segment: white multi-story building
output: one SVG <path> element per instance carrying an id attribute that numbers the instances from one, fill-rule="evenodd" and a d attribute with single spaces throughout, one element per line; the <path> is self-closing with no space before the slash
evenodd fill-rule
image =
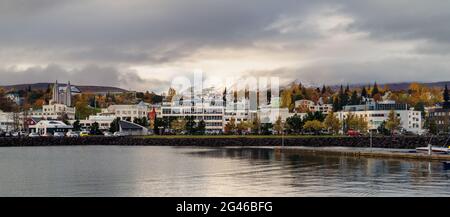
<path id="1" fill-rule="evenodd" d="M 252 121 L 252 120 L 257 114 L 257 106 L 255 105 L 251 106 L 250 101 L 248 100 L 239 100 L 241 101 L 233 102 L 227 102 L 225 107 L 224 105 L 223 127 L 224 128 L 227 123 L 233 118 L 234 118 L 236 124 L 247 121 Z"/>
<path id="2" fill-rule="evenodd" d="M 400 119 L 401 126 L 404 130 L 418 134 L 421 134 L 423 130 L 422 127 L 422 116 L 420 111 L 416 111 L 412 108 L 408 108 L 407 104 L 399 104 L 392 101 L 384 101 L 382 102 L 368 102 L 367 104 L 363 105 L 345 106 L 343 111 L 337 112 L 335 114 L 341 121 L 345 120 L 350 114 L 354 115 L 357 117 L 362 117 L 366 119 L 368 123 L 369 130 L 376 130 L 384 122 L 388 120 L 389 113 L 393 110 Z"/>
<path id="3" fill-rule="evenodd" d="M 102 109 L 101 113 L 98 115 L 106 116 L 110 115 L 111 116 L 119 117 L 122 120 L 124 120 L 132 122 L 137 118 L 141 118 L 145 117 L 148 118 L 149 109 L 145 103 L 141 102 L 139 104 L 131 105 L 112 105 L 105 109 Z"/>
<path id="4" fill-rule="evenodd" d="M 49 105 L 43 105 L 42 109 L 32 110 L 30 110 L 30 113 L 31 117 L 41 118 L 46 119 L 52 119 L 54 120 L 63 118 L 66 114 L 68 119 L 75 119 L 76 108 L 72 107 L 68 107 L 67 105 L 63 104 L 51 104 Z"/>
<path id="5" fill-rule="evenodd" d="M 89 127 L 91 127 L 93 123 L 98 123 L 99 125 L 99 129 L 102 130 L 107 130 L 110 128 L 111 124 L 117 117 L 114 115 L 90 115 L 87 119 L 83 120 L 79 120 L 79 122 L 82 128 L 85 129 L 89 129 Z M 76 120 L 69 120 L 69 122 L 72 126 Z"/>
<path id="6" fill-rule="evenodd" d="M 13 113 L 9 112 L 4 112 L 0 110 L 0 132 L 9 132 L 13 130 L 14 128 L 14 122 Z"/>
<path id="7" fill-rule="evenodd" d="M 224 106 L 222 100 L 218 100 L 212 99 L 204 100 L 196 98 L 198 99 L 175 100 L 171 102 L 166 102 L 162 104 L 161 109 L 161 117 L 170 119 L 171 118 L 186 118 L 192 116 L 196 122 L 203 120 L 206 126 L 205 128 L 207 132 L 214 133 L 218 133 L 222 131 L 223 125 Z"/>

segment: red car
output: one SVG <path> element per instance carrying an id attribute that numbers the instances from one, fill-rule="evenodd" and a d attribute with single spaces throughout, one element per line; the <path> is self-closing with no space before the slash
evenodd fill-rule
<path id="1" fill-rule="evenodd" d="M 348 130 L 347 133 L 348 136 L 361 136 L 361 133 L 357 131 L 353 130 Z"/>

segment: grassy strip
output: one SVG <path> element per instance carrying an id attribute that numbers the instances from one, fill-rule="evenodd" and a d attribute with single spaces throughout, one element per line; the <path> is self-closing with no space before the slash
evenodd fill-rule
<path id="1" fill-rule="evenodd" d="M 149 135 L 147 136 L 139 136 L 139 138 L 156 138 L 167 139 L 165 138 L 174 139 L 180 138 L 199 139 L 216 139 L 225 138 L 244 138 L 259 139 L 276 138 L 280 139 L 283 137 L 280 135 Z M 346 137 L 348 136 L 336 135 L 285 135 L 284 138 L 333 138 Z"/>

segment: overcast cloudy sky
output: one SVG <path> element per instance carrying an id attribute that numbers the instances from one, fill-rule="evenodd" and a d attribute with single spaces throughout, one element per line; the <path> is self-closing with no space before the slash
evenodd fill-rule
<path id="1" fill-rule="evenodd" d="M 375 80 L 379 82 L 450 80 L 450 5 L 448 0 L 376 0 L 371 1 L 353 0 L 335 1 L 263 0 L 47 0 L 0 0 L 0 85 L 33 82 L 48 82 L 57 79 L 62 81 L 69 80 L 77 84 L 110 85 L 139 90 L 166 90 L 175 75 L 191 75 L 194 70 L 203 70 L 207 78 L 222 78 L 245 75 L 266 76 L 280 76 L 283 82 L 296 80 L 313 84 L 363 83 Z"/>

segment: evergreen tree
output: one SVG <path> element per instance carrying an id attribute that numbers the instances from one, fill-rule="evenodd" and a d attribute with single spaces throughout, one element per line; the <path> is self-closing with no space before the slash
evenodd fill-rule
<path id="1" fill-rule="evenodd" d="M 114 120 L 110 125 L 110 127 L 109 131 L 112 133 L 119 131 L 119 125 L 120 119 L 119 117 L 115 119 Z"/>
<path id="2" fill-rule="evenodd" d="M 94 122 L 90 127 L 90 134 L 95 135 L 100 135 L 101 133 L 101 131 L 100 131 L 98 122 Z"/>
<path id="3" fill-rule="evenodd" d="M 445 109 L 449 109 L 450 107 L 450 97 L 447 85 L 446 83 L 443 95 L 444 103 L 443 108 Z"/>
<path id="4" fill-rule="evenodd" d="M 366 89 L 364 85 L 361 92 L 361 97 L 367 98 L 368 96 L 367 90 Z"/>
<path id="5" fill-rule="evenodd" d="M 202 135 L 205 134 L 206 124 L 204 120 L 202 118 L 202 121 L 201 119 L 197 125 L 196 129 L 197 133 Z"/>
<path id="6" fill-rule="evenodd" d="M 357 94 L 357 92 L 358 91 L 354 90 L 351 96 L 350 104 L 353 105 L 358 105 L 360 104 L 360 100 Z"/>
<path id="7" fill-rule="evenodd" d="M 327 86 L 323 85 L 321 92 L 322 95 L 326 93 L 327 91 L 326 87 Z"/>
<path id="8" fill-rule="evenodd" d="M 73 131 L 81 131 L 81 125 L 79 120 L 76 120 L 73 124 Z"/>
<path id="9" fill-rule="evenodd" d="M 375 81 L 374 86 L 372 90 L 371 95 L 373 98 L 375 95 L 380 93 L 377 83 Z"/>

